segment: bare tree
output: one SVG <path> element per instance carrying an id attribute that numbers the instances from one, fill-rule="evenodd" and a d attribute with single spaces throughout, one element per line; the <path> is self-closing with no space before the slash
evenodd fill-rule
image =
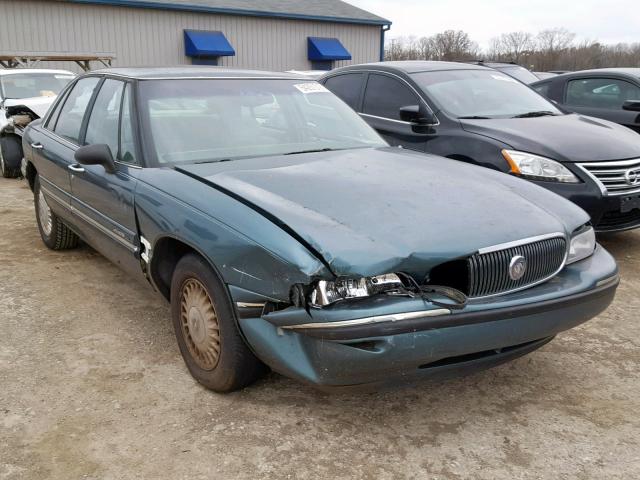
<path id="1" fill-rule="evenodd" d="M 527 32 L 508 32 L 492 39 L 487 51 L 482 53 L 466 32 L 450 30 L 436 34 L 430 37 L 407 37 L 391 39 L 387 45 L 386 52 L 386 60 L 444 60 L 465 61 L 485 56 L 490 59 L 502 61 L 513 61 L 534 70 L 575 70 L 606 67 L 640 67 L 640 43 L 607 45 L 594 40 L 587 40 L 574 44 L 574 34 L 564 29 L 549 29 L 541 32 L 536 36 Z"/>
<path id="2" fill-rule="evenodd" d="M 545 70 L 550 70 L 559 68 L 559 60 L 561 55 L 572 43 L 575 35 L 564 28 L 555 28 L 541 31 L 537 36 L 537 50 L 541 54 L 540 63 L 537 68 Z"/>
<path id="3" fill-rule="evenodd" d="M 490 58 L 519 63 L 523 58 L 523 56 L 529 54 L 535 50 L 535 43 L 533 35 L 527 32 L 511 32 L 505 33 L 491 40 L 489 53 L 493 56 Z"/>
<path id="4" fill-rule="evenodd" d="M 417 59 L 428 60 L 432 58 L 433 54 L 433 49 L 431 39 L 428 37 L 420 37 L 417 42 L 417 52 L 418 54 Z"/>
<path id="5" fill-rule="evenodd" d="M 479 49 L 477 44 L 471 40 L 468 34 L 463 31 L 447 30 L 432 37 L 431 41 L 432 45 L 434 59 L 447 61 L 466 60 L 472 59 L 478 55 Z"/>

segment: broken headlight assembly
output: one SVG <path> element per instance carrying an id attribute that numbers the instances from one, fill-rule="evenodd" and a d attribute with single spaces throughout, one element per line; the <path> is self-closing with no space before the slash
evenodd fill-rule
<path id="1" fill-rule="evenodd" d="M 356 279 L 338 279 L 334 281 L 328 281 L 322 280 L 317 282 L 310 294 L 309 298 L 311 305 L 320 307 L 328 305 L 340 300 L 371 296 L 380 293 L 400 292 L 403 288 L 403 284 L 399 276 L 393 273 Z"/>

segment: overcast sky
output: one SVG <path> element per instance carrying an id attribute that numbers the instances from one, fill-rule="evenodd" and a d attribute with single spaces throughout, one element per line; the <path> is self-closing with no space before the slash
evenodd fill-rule
<path id="1" fill-rule="evenodd" d="M 599 40 L 604 43 L 640 42 L 640 0 L 533 0 L 516 2 L 509 0 L 345 0 L 350 3 L 392 21 L 392 27 L 386 38 L 412 35 L 427 36 L 449 29 L 464 30 L 483 48 L 487 47 L 490 39 L 504 32 L 517 31 L 528 31 L 534 33 L 549 28 L 564 27 L 577 35 L 577 39 Z"/>

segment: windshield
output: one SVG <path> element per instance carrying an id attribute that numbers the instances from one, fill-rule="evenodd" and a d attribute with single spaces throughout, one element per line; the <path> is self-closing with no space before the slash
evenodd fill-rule
<path id="1" fill-rule="evenodd" d="M 74 74 L 66 74 L 62 73 L 13 73 L 0 76 L 0 83 L 2 98 L 7 99 L 17 99 L 47 96 L 55 96 L 74 78 Z"/>
<path id="2" fill-rule="evenodd" d="M 312 151 L 335 150 L 387 146 L 374 130 L 344 103 L 318 83 L 301 80 L 256 79 L 239 80 L 219 79 L 192 79 L 143 81 L 140 85 L 140 108 L 147 135 L 147 145 L 160 164 L 175 164 L 209 162 L 270 155 L 291 154 Z"/>
<path id="3" fill-rule="evenodd" d="M 513 66 L 505 66 L 495 67 L 496 69 L 501 71 L 512 77 L 517 79 L 526 84 L 530 84 L 539 80 L 537 76 L 522 66 L 515 65 Z"/>
<path id="4" fill-rule="evenodd" d="M 413 79 L 419 84 L 431 99 L 441 109 L 453 116 L 459 118 L 510 118 L 535 114 L 558 115 L 562 113 L 551 103 L 533 90 L 507 75 L 497 71 L 481 70 L 454 70 L 450 71 L 423 72 L 412 75 Z"/>

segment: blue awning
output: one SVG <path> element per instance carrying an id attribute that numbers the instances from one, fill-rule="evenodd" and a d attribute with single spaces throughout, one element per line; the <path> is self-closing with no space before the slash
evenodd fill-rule
<path id="1" fill-rule="evenodd" d="M 351 60 L 351 55 L 337 38 L 308 37 L 308 60 L 314 61 Z"/>
<path id="2" fill-rule="evenodd" d="M 230 56 L 235 56 L 235 51 L 222 32 L 217 31 L 184 30 L 185 54 L 191 57 L 207 57 Z"/>

